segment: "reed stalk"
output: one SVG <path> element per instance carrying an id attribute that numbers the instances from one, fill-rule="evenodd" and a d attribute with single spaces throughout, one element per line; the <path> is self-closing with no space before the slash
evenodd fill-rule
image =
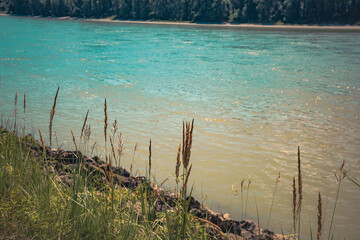
<path id="1" fill-rule="evenodd" d="M 240 186 L 241 194 L 241 218 L 244 219 L 244 200 L 243 195 L 244 185 L 245 177 L 241 182 Z"/>
<path id="2" fill-rule="evenodd" d="M 105 97 L 104 106 L 104 133 L 105 147 L 105 151 L 106 161 L 108 160 L 107 151 L 107 133 L 108 121 L 107 106 L 107 102 Z"/>
<path id="3" fill-rule="evenodd" d="M 70 127 L 70 131 L 72 135 L 74 145 L 75 145 L 76 151 L 76 155 L 79 159 L 78 153 L 78 149 L 76 141 L 75 136 L 72 129 Z"/>
<path id="4" fill-rule="evenodd" d="M 58 137 L 58 133 L 56 130 L 54 134 L 55 135 L 56 145 L 58 150 L 59 150 Z"/>
<path id="5" fill-rule="evenodd" d="M 188 171 L 187 170 L 186 177 L 184 183 L 182 187 L 182 191 L 184 198 L 186 198 L 186 194 L 188 181 L 190 173 L 191 173 L 192 165 L 193 164 L 191 164 Z"/>
<path id="6" fill-rule="evenodd" d="M 322 228 L 322 203 L 321 194 L 319 190 L 318 195 L 318 210 L 317 219 L 318 217 L 317 226 L 317 240 L 320 240 L 321 236 Z"/>
<path id="7" fill-rule="evenodd" d="M 281 178 L 280 171 L 277 177 L 274 190 L 272 198 L 271 206 L 269 215 L 267 225 L 266 229 L 267 228 L 269 228 L 270 221 L 273 205 L 275 196 L 278 184 L 280 181 L 280 176 Z"/>
<path id="8" fill-rule="evenodd" d="M 40 128 L 38 130 L 40 138 L 42 145 L 44 151 L 45 149 L 45 142 L 42 135 Z"/>
<path id="9" fill-rule="evenodd" d="M 150 180 L 151 176 L 151 163 L 152 149 L 152 145 L 151 140 L 150 138 L 149 147 L 149 152 L 148 163 L 149 167 L 148 165 L 149 169 L 148 171 L 149 177 Z"/>
<path id="10" fill-rule="evenodd" d="M 112 189 L 113 187 L 113 168 L 111 159 L 111 155 L 109 153 L 109 179 L 111 186 Z"/>
<path id="11" fill-rule="evenodd" d="M 57 101 L 58 94 L 60 87 L 58 87 L 54 100 L 50 114 L 49 132 L 50 147 L 52 144 L 52 129 L 53 119 L 55 114 L 55 110 Z"/>
<path id="12" fill-rule="evenodd" d="M 23 136 L 25 136 L 26 120 L 25 122 L 26 118 L 26 114 L 25 116 L 26 112 L 26 94 L 24 93 L 23 109 L 23 125 L 24 123 L 23 128 Z"/>
<path id="13" fill-rule="evenodd" d="M 251 176 L 248 176 L 248 181 L 247 185 L 246 189 L 247 187 L 246 194 L 245 208 L 245 212 L 244 219 L 246 219 L 247 212 L 248 198 L 249 191 L 252 180 L 251 182 Z"/>
<path id="14" fill-rule="evenodd" d="M 13 128 L 14 133 L 18 132 L 16 131 L 17 127 L 17 109 L 18 111 L 17 107 L 18 95 L 17 90 L 16 92 L 14 102 L 14 113 L 13 111 L 14 119 L 15 119 L 14 122 L 14 130 Z"/>
<path id="15" fill-rule="evenodd" d="M 80 138 L 80 142 L 81 142 L 81 138 L 82 139 L 86 124 L 89 112 L 89 110 L 88 110 L 85 117 L 81 132 Z"/>
<path id="16" fill-rule="evenodd" d="M 16 90 L 16 92 L 14 102 L 15 107 L 17 104 L 18 98 L 18 94 Z"/>
<path id="17" fill-rule="evenodd" d="M 46 153 L 45 146 L 45 142 L 42 135 L 40 128 L 38 130 L 41 142 L 42 143 L 43 155 L 44 161 L 46 158 Z"/>
<path id="18" fill-rule="evenodd" d="M 260 239 L 261 234 L 259 233 L 261 233 L 260 230 L 261 229 L 260 224 L 260 219 L 258 210 L 258 206 L 255 194 L 254 197 L 256 208 L 257 216 L 258 230 L 258 238 L 254 238 L 256 239 Z"/>
<path id="19" fill-rule="evenodd" d="M 185 124 L 183 121 L 183 138 L 182 155 L 182 159 L 183 165 L 187 172 L 191 154 L 192 142 L 193 129 L 194 123 L 194 118 L 191 123 L 189 122 L 186 123 L 186 130 L 185 128 Z"/>
<path id="20" fill-rule="evenodd" d="M 293 219 L 294 235 L 296 232 L 296 217 L 297 199 L 296 179 L 297 178 L 293 177 Z"/>
<path id="21" fill-rule="evenodd" d="M 105 114 L 104 123 L 104 134 L 105 144 L 107 141 L 107 130 L 108 122 L 107 107 L 107 102 L 105 97 L 104 108 L 104 116 Z"/>
<path id="22" fill-rule="evenodd" d="M 92 146 L 91 150 L 91 154 L 90 155 L 92 156 L 95 149 L 96 143 L 95 141 L 94 144 Z"/>
<path id="23" fill-rule="evenodd" d="M 330 239 L 330 237 L 332 229 L 333 222 L 335 214 L 337 204 L 342 181 L 346 176 L 347 174 L 347 170 L 345 166 L 345 161 L 343 161 L 343 162 L 338 171 L 339 172 L 334 172 L 334 173 L 336 180 L 337 185 L 338 185 L 336 197 L 334 206 L 331 219 L 330 228 L 329 226 L 328 240 Z"/>
<path id="24" fill-rule="evenodd" d="M 297 212 L 298 220 L 298 240 L 300 240 L 300 234 L 301 216 L 302 198 L 303 198 L 302 191 L 302 180 L 301 165 L 300 150 L 300 146 L 298 145 L 298 180 L 298 195 L 299 193 L 298 206 Z"/>
<path id="25" fill-rule="evenodd" d="M 134 147 L 133 152 L 132 161 L 130 167 L 130 172 L 132 176 L 133 167 L 133 164 L 135 160 L 135 152 L 136 154 L 138 144 L 136 143 Z"/>
<path id="26" fill-rule="evenodd" d="M 83 136 L 85 148 L 85 151 L 87 151 L 87 144 L 90 139 L 91 133 L 91 127 L 90 125 L 86 125 L 84 132 L 84 136 Z"/>
<path id="27" fill-rule="evenodd" d="M 111 137 L 110 135 L 109 137 L 112 150 L 112 152 L 115 162 L 116 160 L 116 156 L 114 147 L 112 138 Z"/>
<path id="28" fill-rule="evenodd" d="M 24 100 L 23 105 L 24 115 L 26 111 L 26 95 L 24 92 Z"/>
<path id="29" fill-rule="evenodd" d="M 121 163 L 121 158 L 124 150 L 124 146 L 123 143 L 124 143 L 122 139 L 122 133 L 121 131 L 118 135 L 118 150 L 117 148 L 118 152 L 118 164 L 120 167 Z M 114 136 L 115 134 L 117 132 L 114 132 Z"/>
<path id="30" fill-rule="evenodd" d="M 175 176 L 177 178 L 175 178 L 177 185 L 179 182 L 179 175 L 181 163 L 181 157 L 180 159 L 181 149 L 181 144 L 180 142 L 178 149 L 176 161 Z"/>
<path id="31" fill-rule="evenodd" d="M 118 123 L 116 119 L 115 119 L 113 124 L 113 128 L 111 130 L 113 134 L 113 137 L 115 137 L 115 135 L 118 129 Z"/>

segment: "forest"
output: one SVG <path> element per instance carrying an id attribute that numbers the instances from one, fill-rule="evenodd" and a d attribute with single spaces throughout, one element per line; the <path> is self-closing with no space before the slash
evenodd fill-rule
<path id="1" fill-rule="evenodd" d="M 250 23 L 273 24 L 360 24 L 360 0 L 0 0 L 0 11 L 4 13 L 25 15 L 48 16 L 53 16 L 58 17 L 65 16 L 85 18 L 111 18 L 123 20 L 154 20 L 183 21 L 203 23 L 221 23 L 225 22 L 232 23 Z"/>

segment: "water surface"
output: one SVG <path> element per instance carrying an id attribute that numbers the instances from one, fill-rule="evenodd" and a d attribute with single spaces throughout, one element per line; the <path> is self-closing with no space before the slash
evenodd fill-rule
<path id="1" fill-rule="evenodd" d="M 110 122 L 117 120 L 124 139 L 125 152 L 121 164 L 128 168 L 133 158 L 134 144 L 139 144 L 134 158 L 139 174 L 145 174 L 148 143 L 151 137 L 153 149 L 153 168 L 158 182 L 168 179 L 164 186 L 170 190 L 173 186 L 177 147 L 182 138 L 182 120 L 196 119 L 191 162 L 194 166 L 190 177 L 195 186 L 194 195 L 216 211 L 230 212 L 237 220 L 246 214 L 242 211 L 241 194 L 235 197 L 231 187 L 251 175 L 251 181 L 246 218 L 256 219 L 255 197 L 258 205 L 261 226 L 266 226 L 277 175 L 281 171 L 281 179 L 275 198 L 270 228 L 280 233 L 282 228 L 286 234 L 291 232 L 292 176 L 297 175 L 297 145 L 301 146 L 303 174 L 303 239 L 309 238 L 309 222 L 316 230 L 317 192 L 321 191 L 327 210 L 324 233 L 327 233 L 337 188 L 333 173 L 345 159 L 350 176 L 360 179 L 360 35 L 359 31 L 303 31 L 215 28 L 206 27 L 140 25 L 0 16 L 0 106 L 3 124 L 13 119 L 15 91 L 19 93 L 17 119 L 23 119 L 22 94 L 27 94 L 26 131 L 36 135 L 38 127 L 47 135 L 49 114 L 57 87 L 61 87 L 53 126 L 59 135 L 59 145 L 72 149 L 69 127 L 79 136 L 86 110 L 90 109 L 89 120 L 92 129 L 91 143 L 97 142 L 97 154 L 104 155 L 103 124 L 103 99 L 107 97 Z M 335 218 L 335 239 L 357 239 L 360 234 L 360 190 L 347 180 L 343 184 Z"/>

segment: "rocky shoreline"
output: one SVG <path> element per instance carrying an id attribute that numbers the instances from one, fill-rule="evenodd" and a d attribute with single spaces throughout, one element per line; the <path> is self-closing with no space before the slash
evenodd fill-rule
<path id="1" fill-rule="evenodd" d="M 96 181 L 99 186 L 99 191 L 105 191 L 103 187 L 112 184 L 115 189 L 125 188 L 134 191 L 141 185 L 148 181 L 144 176 L 133 176 L 125 169 L 121 167 L 114 167 L 98 158 L 97 156 L 89 157 L 85 156 L 79 151 L 67 151 L 63 149 L 53 149 L 45 145 L 45 147 L 30 135 L 20 139 L 22 139 L 23 144 L 31 154 L 41 161 L 46 169 L 55 175 L 55 179 L 60 183 L 70 187 L 74 183 L 75 169 L 81 168 L 84 173 L 90 178 L 96 178 Z M 192 214 L 207 226 L 207 230 L 214 239 L 227 239 L 250 240 L 260 239 L 267 240 L 277 240 L 284 239 L 283 235 L 276 234 L 272 231 L 259 228 L 256 222 L 249 220 L 243 220 L 239 221 L 231 219 L 230 215 L 226 213 L 217 213 L 204 206 L 197 200 L 191 197 L 188 211 Z M 154 208 L 156 212 L 161 212 L 173 209 L 178 201 L 178 196 L 173 193 L 169 193 L 162 189 L 154 183 L 150 183 L 148 188 L 156 197 Z M 128 204 L 135 206 L 135 210 L 141 215 L 141 208 L 137 208 L 135 203 Z"/>

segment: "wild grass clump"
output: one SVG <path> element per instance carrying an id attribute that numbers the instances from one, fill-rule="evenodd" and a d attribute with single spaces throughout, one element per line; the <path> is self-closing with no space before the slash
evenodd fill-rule
<path id="1" fill-rule="evenodd" d="M 181 202 L 170 211 L 156 212 L 153 205 L 161 196 L 150 190 L 146 182 L 134 192 L 126 188 L 115 189 L 112 181 L 101 190 L 89 179 L 90 175 L 84 174 L 81 163 L 75 170 L 71 187 L 57 182 L 58 175 L 51 171 L 51 167 L 44 168 L 44 161 L 40 161 L 29 152 L 23 144 L 24 139 L 30 140 L 30 136 L 18 137 L 2 129 L 0 129 L 0 239 L 100 239 L 208 239 L 209 235 L 193 216 L 186 214 L 186 227 L 183 233 L 184 214 Z M 113 180 L 113 173 L 109 155 L 110 170 L 107 174 Z"/>

